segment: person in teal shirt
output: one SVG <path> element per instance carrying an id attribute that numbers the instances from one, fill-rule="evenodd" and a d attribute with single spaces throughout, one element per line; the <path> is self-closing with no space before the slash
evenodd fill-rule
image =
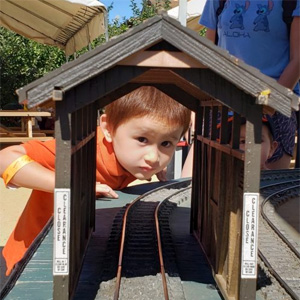
<path id="1" fill-rule="evenodd" d="M 296 6 L 292 14 L 293 18 L 289 34 L 287 26 L 282 17 L 283 11 L 282 0 L 265 0 L 245 1 L 227 0 L 221 13 L 217 17 L 217 11 L 220 6 L 220 0 L 207 0 L 201 17 L 199 23 L 207 27 L 206 37 L 215 43 L 217 33 L 218 37 L 218 46 L 227 50 L 233 55 L 242 60 L 246 63 L 258 69 L 263 73 L 273 78 L 285 87 L 289 88 L 299 95 L 300 61 L 300 37 L 299 33 L 300 23 L 300 7 L 299 0 L 297 0 Z M 292 155 L 295 144 L 295 138 L 297 123 L 295 112 L 289 119 L 276 111 L 272 117 L 275 127 L 275 138 L 278 143 L 278 147 L 274 154 L 268 161 L 267 166 L 271 169 L 289 168 Z"/>

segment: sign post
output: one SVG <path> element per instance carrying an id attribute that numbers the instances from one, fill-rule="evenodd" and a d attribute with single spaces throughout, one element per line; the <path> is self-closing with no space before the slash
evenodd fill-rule
<path id="1" fill-rule="evenodd" d="M 59 189 L 55 189 L 54 198 L 54 231 L 53 264 L 53 275 L 69 275 L 69 254 L 70 222 L 70 189 Z"/>

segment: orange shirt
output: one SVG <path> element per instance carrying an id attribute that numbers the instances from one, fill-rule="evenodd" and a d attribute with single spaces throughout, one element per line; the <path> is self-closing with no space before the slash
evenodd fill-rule
<path id="1" fill-rule="evenodd" d="M 3 255 L 6 261 L 7 269 L 6 275 L 9 275 L 15 264 L 21 260 L 34 240 L 47 223 L 53 214 L 53 194 L 41 191 L 33 190 L 28 202 L 6 244 L 3 249 Z M 107 143 L 99 126 L 97 132 L 97 147 L 96 170 L 96 181 L 108 185 L 114 189 L 121 189 L 125 187 L 136 178 L 128 172 L 124 170 L 117 160 L 114 153 L 113 148 L 111 143 Z M 55 171 L 55 140 L 51 140 L 46 142 L 33 141 L 23 144 L 28 156 L 45 167 L 51 170 Z"/>

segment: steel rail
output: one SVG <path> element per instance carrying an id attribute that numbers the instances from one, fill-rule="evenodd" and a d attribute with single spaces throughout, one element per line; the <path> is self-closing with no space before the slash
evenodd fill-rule
<path id="1" fill-rule="evenodd" d="M 291 174 L 289 175 L 297 174 L 299 171 L 296 169 L 280 169 L 276 170 L 261 170 L 261 174 L 263 178 L 263 180 L 269 180 L 268 177 L 273 177 L 278 176 L 282 178 L 285 178 L 287 174 L 288 175 Z"/>
<path id="2" fill-rule="evenodd" d="M 300 253 L 278 229 L 268 217 L 266 212 L 265 210 L 265 206 L 274 196 L 286 191 L 298 188 L 299 190 L 299 182 L 300 182 L 299 180 L 297 185 L 295 185 L 291 186 L 284 189 L 282 189 L 273 193 L 264 199 L 261 204 L 261 214 L 264 219 L 268 224 L 276 233 L 287 245 L 295 254 L 300 260 Z"/>
<path id="3" fill-rule="evenodd" d="M 157 239 L 159 254 L 160 265 L 162 278 L 164 291 L 165 300 L 169 300 L 168 290 L 164 264 L 163 257 L 163 253 L 161 241 L 159 218 L 158 215 L 160 209 L 163 203 L 167 201 L 176 195 L 182 193 L 183 193 L 187 190 L 192 188 L 190 187 L 186 187 L 179 191 L 174 192 L 173 194 L 169 196 L 165 199 L 159 203 L 160 204 L 156 207 L 155 214 L 155 221 L 156 229 Z"/>
<path id="4" fill-rule="evenodd" d="M 262 217 L 267 223 L 276 233 L 280 238 L 290 249 L 298 258 L 300 258 L 300 254 L 299 252 L 278 229 L 268 217 L 266 212 L 265 211 L 265 206 L 267 202 L 271 201 L 271 198 L 283 192 L 294 189 L 299 189 L 299 183 L 296 185 L 294 185 L 290 187 L 279 190 L 273 193 L 264 199 L 261 204 L 261 215 Z M 262 260 L 266 265 L 267 266 L 270 273 L 277 279 L 280 284 L 287 292 L 293 299 L 299 299 L 298 295 L 297 295 L 281 276 L 272 266 L 269 262 L 268 260 L 258 248 L 258 253 Z M 296 179 L 292 182 L 297 181 Z M 280 185 L 281 183 L 277 184 Z"/>
<path id="5" fill-rule="evenodd" d="M 155 222 L 157 239 L 158 249 L 160 265 L 162 279 L 164 292 L 165 300 L 169 300 L 168 290 L 165 272 L 163 257 L 160 232 L 160 227 L 158 215 L 159 210 L 162 204 L 163 203 L 167 200 L 165 198 L 165 200 L 160 202 L 157 206 L 155 210 Z"/>
<path id="6" fill-rule="evenodd" d="M 120 249 L 119 256 L 117 273 L 116 280 L 114 296 L 114 300 L 118 300 L 119 298 L 120 289 L 122 273 L 122 265 L 124 250 L 126 231 L 127 221 L 129 210 L 139 201 L 147 196 L 152 194 L 160 190 L 182 184 L 190 184 L 191 180 L 189 179 L 190 180 L 186 180 L 174 183 L 167 184 L 152 190 L 138 197 L 131 202 L 126 209 L 124 215 L 123 219 L 123 223 L 121 237 Z M 166 298 L 166 300 L 170 299 Z"/>
<path id="7" fill-rule="evenodd" d="M 137 198 L 132 202 L 129 205 L 126 209 L 124 214 L 123 221 L 122 232 L 121 237 L 120 250 L 119 254 L 118 267 L 116 281 L 116 286 L 114 296 L 114 300 L 118 300 L 119 298 L 120 285 L 121 283 L 122 264 L 124 249 L 125 241 L 126 229 L 128 213 L 132 206 L 142 199 L 145 196 L 141 196 Z"/>
<path id="8" fill-rule="evenodd" d="M 297 300 L 299 299 L 298 295 L 296 295 L 289 285 L 285 282 L 272 266 L 269 262 L 267 258 L 263 255 L 261 251 L 258 248 L 258 253 L 260 257 L 267 267 L 269 272 L 275 277 L 280 284 L 287 292 L 292 298 L 293 299 Z"/>
<path id="9" fill-rule="evenodd" d="M 294 180 L 289 180 L 273 183 L 268 184 L 261 187 L 260 190 L 260 194 L 264 194 L 261 192 L 264 191 L 266 189 L 267 189 L 277 186 L 288 184 L 292 184 L 296 182 L 299 183 L 300 181 L 300 179 L 292 179 Z"/>

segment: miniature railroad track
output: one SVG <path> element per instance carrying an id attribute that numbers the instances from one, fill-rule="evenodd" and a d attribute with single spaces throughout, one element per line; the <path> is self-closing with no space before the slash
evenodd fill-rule
<path id="1" fill-rule="evenodd" d="M 175 252 L 172 246 L 171 235 L 168 218 L 177 203 L 190 195 L 190 185 L 191 181 L 189 180 L 169 184 L 154 190 L 139 197 L 127 206 L 116 219 L 116 224 L 113 225 L 113 237 L 111 237 L 112 246 L 107 248 L 111 263 L 114 250 L 111 249 L 116 248 L 115 240 L 121 240 L 121 244 L 119 249 L 117 267 L 107 266 L 107 270 L 115 269 L 115 274 L 107 274 L 103 277 L 110 280 L 101 283 L 101 287 L 98 293 L 97 299 L 133 299 L 139 295 L 143 295 L 143 299 L 169 299 L 184 299 L 183 292 L 180 288 L 181 284 L 176 265 L 176 261 Z M 142 281 L 138 285 L 138 292 L 136 281 Z M 131 285 L 135 286 L 134 290 Z"/>
<path id="2" fill-rule="evenodd" d="M 281 182 L 290 182 L 294 180 L 299 180 L 299 169 L 278 169 L 280 170 L 275 170 L 269 171 L 271 170 L 265 170 L 261 171 L 261 192 L 265 193 L 265 188 L 267 187 L 269 188 L 275 184 L 277 184 Z"/>
<path id="3" fill-rule="evenodd" d="M 280 206 L 294 197 L 299 197 L 299 184 L 300 182 L 299 173 L 288 170 L 287 171 L 264 173 L 263 180 L 263 185 L 261 189 L 261 211 L 259 233 L 259 239 L 260 273 L 268 274 L 269 278 L 272 278 L 272 284 L 269 283 L 262 288 L 265 299 L 280 300 L 299 299 L 300 266 L 298 244 L 284 232 L 280 232 L 280 225 L 274 218 L 274 206 Z M 150 248 L 145 248 L 139 256 L 133 246 L 133 252 L 127 256 L 133 245 L 142 243 L 145 236 L 143 231 L 156 232 L 154 225 L 146 230 L 144 225 L 140 225 L 144 228 L 134 234 L 124 243 L 123 260 L 120 265 L 120 254 L 117 261 L 114 275 L 110 275 L 109 281 L 101 283 L 101 287 L 99 291 L 101 295 L 98 299 L 112 299 L 115 292 L 120 294 L 114 299 L 135 299 L 132 295 L 143 295 L 142 299 L 146 299 L 145 294 L 149 294 L 149 299 L 185 299 L 184 295 L 174 296 L 173 291 L 169 292 L 171 288 L 167 287 L 167 292 L 164 292 L 162 277 L 163 272 L 159 268 L 161 264 L 159 260 L 159 251 L 154 247 L 150 252 Z M 133 229 L 127 229 L 135 223 L 139 224 L 146 218 L 142 216 L 138 217 L 138 211 L 148 211 L 152 210 L 151 214 L 154 224 L 154 219 L 153 215 L 159 202 L 166 203 L 171 206 L 169 201 L 170 197 L 174 197 L 173 203 L 180 203 L 180 198 L 184 198 L 178 192 L 170 191 L 168 187 L 163 187 L 144 195 L 138 199 L 139 205 L 129 215 L 128 219 L 130 224 L 126 230 L 123 230 L 131 235 Z M 166 276 L 166 283 L 172 279 L 177 288 L 181 286 L 179 275 L 176 278 L 177 266 L 170 264 L 166 268 L 164 259 L 164 268 L 168 270 Z M 165 251 L 168 239 L 173 239 L 167 234 L 163 234 L 161 238 L 163 244 L 162 249 Z M 120 240 L 122 229 L 115 225 L 114 232 L 120 232 L 118 238 L 113 237 L 112 240 Z M 147 257 L 146 252 L 153 260 L 142 268 L 142 260 L 146 264 Z M 147 287 L 152 286 L 156 293 L 155 295 L 151 294 L 147 289 Z M 118 223 L 124 218 L 125 210 L 121 214 L 122 216 L 117 217 Z M 116 279 L 117 268 L 119 270 L 121 264 L 123 271 L 119 271 L 119 279 Z M 160 230 L 161 232 L 163 222 L 168 223 L 168 220 L 163 221 L 160 218 Z M 103 297 L 106 290 L 110 290 L 110 296 Z M 168 254 L 162 254 L 163 258 L 167 257 L 172 259 L 172 255 Z M 157 237 L 152 238 L 153 244 L 157 245 Z M 162 209 L 167 213 L 162 212 L 161 214 L 170 214 L 172 207 L 170 211 Z M 129 286 L 133 283 L 135 285 L 135 291 Z M 114 291 L 116 286 L 121 287 L 118 292 Z M 136 261 L 130 259 L 127 261 L 128 257 L 131 258 L 136 257 Z M 175 274 L 175 277 L 167 276 L 171 273 Z M 181 187 L 177 186 L 178 189 L 185 190 Z M 145 273 L 141 270 L 147 270 Z M 129 247 L 126 251 L 127 244 Z M 152 201 L 151 205 L 148 201 Z M 137 285 L 139 290 L 136 290 Z"/>
<path id="4" fill-rule="evenodd" d="M 124 300 L 143 299 L 150 299 L 154 300 L 169 299 L 175 300 L 185 299 L 180 278 L 169 225 L 169 217 L 175 207 L 190 197 L 191 187 L 189 180 L 172 183 L 151 191 L 136 199 L 134 204 L 122 208 L 115 218 L 107 245 L 106 252 L 101 269 L 101 286 L 95 299 L 106 300 L 115 298 Z M 262 172 L 262 186 L 260 191 L 261 211 L 259 227 L 259 266 L 261 270 L 258 277 L 263 273 L 268 276 L 269 282 L 262 286 L 258 279 L 258 284 L 265 300 L 294 299 L 300 299 L 300 242 L 291 236 L 284 229 L 276 211 L 281 206 L 292 200 L 299 199 L 300 191 L 300 175 L 299 170 L 279 170 L 281 171 Z M 119 255 L 120 241 L 123 231 L 125 232 L 123 254 Z M 157 213 L 159 221 L 155 222 L 155 212 Z M 123 220 L 127 210 L 127 219 L 128 223 Z M 158 251 L 160 240 L 162 252 Z M 96 293 L 100 279 L 95 279 L 97 282 Z M 121 229 L 123 224 L 127 224 L 125 229 Z M 156 223 L 159 223 L 159 230 L 157 228 Z M 158 230 L 160 237 L 155 234 Z M 118 269 L 120 275 L 117 280 Z M 116 286 L 120 288 L 116 293 Z M 162 278 L 165 274 L 164 284 Z"/>
<path id="5" fill-rule="evenodd" d="M 299 254 L 300 244 L 298 240 L 298 242 L 283 229 L 282 224 L 282 220 L 276 213 L 276 209 L 281 205 L 293 199 L 299 199 L 300 193 L 300 185 L 299 170 L 289 170 L 281 172 L 271 172 L 267 177 L 267 181 L 261 189 L 261 213 L 259 227 L 259 256 L 268 271 L 276 280 L 281 287 L 276 288 L 272 287 L 273 291 L 265 291 L 266 294 L 272 294 L 271 298 L 266 299 L 300 299 L 300 252 Z M 286 294 L 284 297 L 284 291 Z"/>
<path id="6" fill-rule="evenodd" d="M 101 295 L 98 299 L 133 299 L 139 295 L 144 297 L 148 294 L 149 299 L 184 299 L 183 291 L 179 288 L 181 285 L 178 273 L 175 266 L 176 262 L 175 253 L 171 245 L 171 234 L 168 225 L 168 217 L 175 206 L 179 199 L 187 197 L 187 193 L 190 193 L 190 180 L 186 181 L 169 184 L 141 196 L 128 205 L 123 213 L 122 229 L 113 231 L 120 232 L 119 237 L 121 241 L 118 259 L 118 264 L 115 278 L 106 283 L 104 289 L 102 284 L 100 291 Z M 134 290 L 131 286 L 133 281 L 142 280 L 137 291 L 136 284 Z M 114 297 L 108 295 L 113 290 Z M 163 261 L 166 257 L 166 263 Z"/>
<path id="7" fill-rule="evenodd" d="M 160 271 L 165 299 L 169 299 L 162 253 L 158 216 L 157 212 L 159 207 L 165 200 L 162 202 L 147 202 L 137 199 L 127 207 L 124 217 L 121 241 L 118 269 L 114 298 L 115 300 L 119 299 L 121 280 L 122 275 L 127 278 L 129 277 L 131 272 L 138 273 L 143 273 L 144 269 L 152 268 L 155 273 L 159 273 L 159 266 L 160 264 Z M 137 234 L 143 234 L 143 239 L 136 244 L 135 239 Z M 157 255 L 159 259 L 159 265 L 157 259 Z M 152 233 L 156 232 L 156 236 Z"/>

